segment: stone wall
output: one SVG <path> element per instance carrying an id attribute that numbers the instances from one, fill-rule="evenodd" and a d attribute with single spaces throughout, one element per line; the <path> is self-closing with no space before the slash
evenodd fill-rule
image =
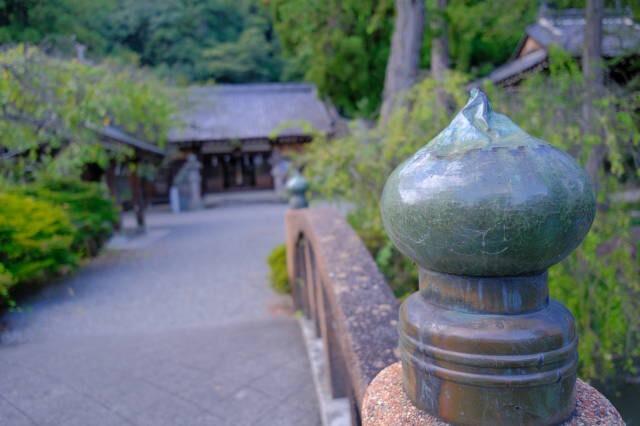
<path id="1" fill-rule="evenodd" d="M 288 270 L 296 306 L 315 322 L 317 333 L 323 340 L 330 381 L 327 385 L 335 398 L 347 397 L 351 400 L 354 420 L 358 424 L 363 399 L 368 385 L 380 371 L 397 360 L 396 348 L 398 341 L 397 327 L 398 303 L 365 246 L 340 213 L 330 208 L 306 208 L 288 211 L 286 217 L 287 249 Z"/>

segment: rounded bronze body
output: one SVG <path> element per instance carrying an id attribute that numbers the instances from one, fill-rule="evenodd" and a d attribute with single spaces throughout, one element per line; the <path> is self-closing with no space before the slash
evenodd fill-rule
<path id="1" fill-rule="evenodd" d="M 289 204 L 292 209 L 297 209 L 304 208 L 308 207 L 308 202 L 305 194 L 309 187 L 309 184 L 299 171 L 296 170 L 290 179 L 286 182 L 286 189 L 290 195 Z"/>
<path id="2" fill-rule="evenodd" d="M 580 243 L 588 231 L 595 216 L 595 197 L 588 177 L 570 156 L 525 133 L 505 116 L 492 111 L 483 92 L 474 91 L 469 102 L 445 131 L 392 172 L 382 195 L 382 217 L 387 232 L 399 250 L 417 262 L 420 267 L 420 291 L 404 301 L 400 314 L 400 346 L 405 391 L 416 406 L 455 425 L 552 425 L 567 419 L 575 407 L 575 386 L 578 355 L 574 319 L 568 310 L 548 297 L 547 268 L 563 259 Z"/>

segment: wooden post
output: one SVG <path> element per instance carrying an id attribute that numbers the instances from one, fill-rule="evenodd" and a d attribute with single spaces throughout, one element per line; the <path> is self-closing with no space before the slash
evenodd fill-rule
<path id="1" fill-rule="evenodd" d="M 115 162 L 110 162 L 105 172 L 105 180 L 110 194 L 112 198 L 118 209 L 118 220 L 114 227 L 116 231 L 120 231 L 122 228 L 122 216 L 120 200 L 117 192 L 116 185 L 116 175 L 115 170 L 116 166 Z"/>
<path id="2" fill-rule="evenodd" d="M 139 230 L 144 232 L 145 226 L 145 216 L 144 214 L 145 206 L 141 182 L 138 172 L 139 163 L 136 161 L 134 164 L 134 168 L 130 169 L 129 178 L 129 182 L 132 194 L 132 203 L 136 218 L 136 222 Z"/>
<path id="3" fill-rule="evenodd" d="M 446 13 L 447 5 L 447 0 L 436 0 L 436 8 L 430 20 L 430 27 L 432 35 L 431 48 L 431 77 L 438 82 L 437 95 L 438 105 L 449 113 L 453 113 L 452 101 L 443 86 L 448 71 L 450 66 L 448 42 L 448 29 Z"/>
<path id="4" fill-rule="evenodd" d="M 602 22 L 604 15 L 604 0 L 587 0 L 585 14 L 585 32 L 583 46 L 582 66 L 585 83 L 585 97 L 583 109 L 584 130 L 588 133 L 598 132 L 598 128 L 595 122 L 594 102 L 603 94 L 604 74 L 602 58 Z M 602 140 L 590 150 L 587 162 L 586 169 L 597 188 L 598 184 L 598 172 L 607 154 L 607 146 Z"/>

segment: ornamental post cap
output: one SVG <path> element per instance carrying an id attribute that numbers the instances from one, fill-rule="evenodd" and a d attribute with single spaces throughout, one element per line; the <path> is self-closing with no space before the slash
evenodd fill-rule
<path id="1" fill-rule="evenodd" d="M 297 169 L 289 179 L 286 184 L 287 190 L 292 194 L 302 194 L 308 189 L 309 185 L 307 181 L 301 173 Z"/>
<path id="2" fill-rule="evenodd" d="M 297 170 L 295 170 L 292 175 L 289 179 L 286 184 L 286 188 L 290 196 L 289 204 L 291 208 L 296 209 L 308 207 L 308 202 L 307 202 L 305 194 L 309 187 L 309 185 L 307 181 L 301 173 Z"/>
<path id="3" fill-rule="evenodd" d="M 493 111 L 486 95 L 478 89 L 474 89 L 467 104 L 444 130 L 415 154 L 397 167 L 387 180 L 381 199 L 381 211 L 385 229 L 397 248 L 425 269 L 457 275 L 486 276 L 510 276 L 537 273 L 560 261 L 579 245 L 591 226 L 595 215 L 595 197 L 589 177 L 571 156 L 526 133 L 506 116 Z"/>

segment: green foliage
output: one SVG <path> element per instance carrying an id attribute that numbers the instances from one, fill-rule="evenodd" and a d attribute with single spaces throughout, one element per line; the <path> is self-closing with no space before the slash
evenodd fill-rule
<path id="1" fill-rule="evenodd" d="M 9 295 L 9 290 L 14 284 L 15 280 L 13 276 L 6 268 L 1 262 L 0 265 L 0 299 L 8 300 L 10 296 Z"/>
<path id="2" fill-rule="evenodd" d="M 640 310 L 640 285 L 638 261 L 630 254 L 639 247 L 630 234 L 630 217 L 627 212 L 613 208 L 599 211 L 592 229 L 581 246 L 565 261 L 551 268 L 549 273 L 551 296 L 562 301 L 575 316 L 579 332 L 580 373 L 582 377 L 611 385 L 617 372 L 637 373 L 637 365 L 633 365 L 640 357 L 640 319 L 637 314 Z"/>
<path id="3" fill-rule="evenodd" d="M 118 54 L 122 48 L 134 52 L 142 65 L 155 67 L 163 76 L 185 81 L 203 81 L 214 80 L 222 82 L 267 81 L 279 80 L 282 71 L 283 63 L 280 56 L 279 45 L 275 38 L 266 9 L 256 0 L 159 0 L 152 2 L 142 2 L 135 0 L 121 0 L 119 10 L 111 16 L 105 31 L 105 37 L 111 42 L 111 51 Z"/>
<path id="4" fill-rule="evenodd" d="M 222 82 L 237 83 L 251 81 L 276 81 L 280 79 L 284 63 L 280 55 L 279 45 L 276 40 L 271 39 L 271 31 L 269 19 L 261 14 L 247 16 L 244 28 L 236 40 L 219 43 L 203 52 L 206 73 L 206 77 Z"/>
<path id="5" fill-rule="evenodd" d="M 379 1 L 365 0 L 329 1 L 320 0 L 274 0 L 270 2 L 275 28 L 282 42 L 286 54 L 295 59 L 306 72 L 305 78 L 315 83 L 322 94 L 328 96 L 344 115 L 371 117 L 377 113 L 380 104 L 394 21 L 394 3 L 390 0 Z M 477 75 L 488 73 L 491 69 L 507 60 L 524 34 L 526 25 L 532 22 L 538 7 L 536 3 L 524 0 L 501 0 L 489 2 L 477 0 L 450 0 L 445 12 L 438 11 L 433 0 L 427 0 L 426 23 L 437 13 L 442 13 L 448 24 L 448 34 L 453 68 L 461 72 Z M 421 64 L 424 68 L 430 66 L 430 45 L 433 35 L 428 24 L 425 31 Z"/>
<path id="6" fill-rule="evenodd" d="M 270 4 L 276 30 L 284 47 L 285 54 L 294 59 L 305 72 L 305 78 L 315 83 L 322 94 L 330 98 L 345 116 L 374 117 L 380 105 L 386 65 L 394 22 L 394 6 L 392 1 L 356 0 L 331 1 L 319 0 L 271 0 Z M 490 2 L 479 0 L 449 0 L 445 12 L 437 9 L 435 0 L 426 0 L 426 22 L 421 61 L 422 68 L 429 68 L 431 39 L 439 34 L 433 34 L 429 23 L 440 14 L 448 24 L 448 38 L 452 69 L 474 78 L 485 75 L 509 59 L 525 34 L 526 26 L 534 22 L 540 3 L 527 0 L 495 0 Z M 549 6 L 557 9 L 584 7 L 584 0 L 558 0 L 549 2 Z M 632 2 L 624 2 L 632 6 L 637 19 L 640 7 Z M 614 7 L 616 2 L 608 1 L 606 7 Z"/>
<path id="7" fill-rule="evenodd" d="M 203 81 L 214 80 L 222 82 L 279 81 L 284 72 L 291 76 L 295 75 L 283 60 L 267 9 L 257 0 L 157 0 L 149 3 L 136 0 L 2 0 L 0 4 L 0 43 L 44 43 L 48 48 L 75 54 L 74 41 L 87 45 L 90 57 L 109 56 L 127 64 L 154 67 L 161 76 L 180 81 Z"/>
<path id="8" fill-rule="evenodd" d="M 119 212 L 104 187 L 96 183 L 83 182 L 75 179 L 63 178 L 45 177 L 32 184 L 24 186 L 22 193 L 38 199 L 47 201 L 64 209 L 76 229 L 76 233 L 72 248 L 82 256 L 89 256 L 97 254 L 98 250 L 112 233 L 119 219 Z"/>
<path id="9" fill-rule="evenodd" d="M 11 304 L 10 289 L 25 284 L 43 282 L 58 274 L 72 270 L 81 258 L 97 254 L 100 247 L 111 234 L 118 217 L 118 213 L 113 203 L 101 185 L 67 178 L 42 177 L 37 181 L 27 185 L 13 186 L 5 184 L 0 187 L 0 296 Z"/>
<path id="10" fill-rule="evenodd" d="M 291 288 L 288 277 L 286 254 L 286 246 L 283 244 L 275 247 L 270 254 L 267 260 L 270 270 L 270 280 L 272 288 L 278 293 L 283 294 L 291 294 Z"/>
<path id="11" fill-rule="evenodd" d="M 0 5 L 0 44 L 20 42 L 39 43 L 45 40 L 61 36 L 72 36 L 80 42 L 91 46 L 98 51 L 105 48 L 107 42 L 99 32 L 115 6 L 115 0 L 1 0 Z"/>
<path id="12" fill-rule="evenodd" d="M 582 114 L 584 98 L 583 80 L 574 60 L 557 51 L 551 54 L 551 76 L 536 75 L 515 90 L 487 87 L 495 109 L 506 113 L 528 132 L 572 154 L 584 165 L 596 144 L 605 142 L 609 159 L 599 173 L 598 213 L 592 229 L 582 245 L 563 262 L 550 270 L 550 292 L 569 307 L 576 318 L 580 340 L 580 374 L 584 379 L 613 382 L 635 369 L 640 359 L 640 270 L 637 255 L 638 246 L 631 236 L 631 219 L 627 207 L 615 203 L 610 196 L 628 185 L 637 185 L 640 180 L 638 157 L 640 141 L 640 97 L 637 92 L 615 88 L 606 89 L 594 107 L 596 122 L 586 127 Z M 348 218 L 371 252 L 398 297 L 402 298 L 417 289 L 417 269 L 392 246 L 383 229 L 379 212 L 379 197 L 387 177 L 396 166 L 433 138 L 453 118 L 438 105 L 436 82 L 426 78 L 409 93 L 409 106 L 395 111 L 386 127 L 370 129 L 354 126 L 350 135 L 335 141 L 319 140 L 298 160 L 304 164 L 314 192 L 324 197 L 349 200 L 355 207 Z M 468 98 L 463 90 L 467 77 L 452 72 L 444 88 L 457 111 Z"/>
<path id="13" fill-rule="evenodd" d="M 72 247 L 76 232 L 64 209 L 51 203 L 16 193 L 1 192 L 0 197 L 0 278 L 4 289 L 18 283 L 40 281 L 53 274 L 58 274 L 75 266 L 78 259 L 77 255 L 73 252 Z"/>
<path id="14" fill-rule="evenodd" d="M 103 165 L 111 158 L 129 156 L 132 151 L 124 148 L 106 150 L 99 140 L 98 129 L 107 124 L 113 124 L 145 140 L 163 144 L 171 121 L 171 115 L 174 110 L 172 96 L 163 84 L 141 71 L 107 64 L 93 65 L 52 57 L 33 47 L 19 46 L 0 52 L 0 133 L 2 137 L 2 145 L 10 154 L 0 159 L 0 172 L 5 176 L 13 176 L 18 179 L 29 177 L 37 170 L 47 167 L 65 175 L 73 174 L 78 175 L 86 163 L 91 162 Z"/>
<path id="15" fill-rule="evenodd" d="M 492 71 L 495 67 L 507 61 L 524 35 L 526 26 L 534 21 L 540 4 L 527 0 L 496 0 L 489 2 L 478 0 L 451 0 L 445 13 L 449 26 L 449 43 L 452 65 L 454 69 L 467 73 L 473 76 L 485 75 Z"/>
<path id="16" fill-rule="evenodd" d="M 300 69 L 306 70 L 305 78 L 315 83 L 322 94 L 328 96 L 343 113 L 349 116 L 359 115 L 370 116 L 375 113 L 380 103 L 393 22 L 393 2 L 389 0 L 378 1 L 364 0 L 270 0 L 275 29 L 279 36 L 286 54 L 297 62 Z"/>

